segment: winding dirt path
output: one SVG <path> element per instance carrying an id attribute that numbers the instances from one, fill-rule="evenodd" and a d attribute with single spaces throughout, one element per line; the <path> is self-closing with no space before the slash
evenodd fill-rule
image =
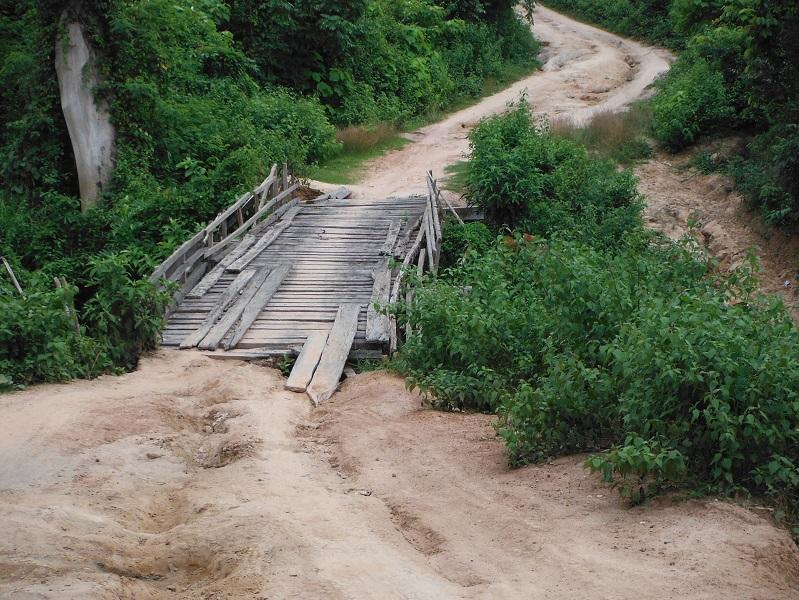
<path id="1" fill-rule="evenodd" d="M 360 184 L 349 186 L 357 197 L 377 198 L 426 192 L 424 174 L 430 168 L 437 177 L 443 175 L 445 168 L 464 159 L 468 150 L 468 133 L 480 120 L 505 111 L 508 104 L 526 96 L 538 114 L 556 118 L 568 117 L 578 123 L 588 120 L 598 112 L 620 109 L 642 96 L 649 85 L 669 67 L 671 56 L 668 51 L 644 46 L 634 41 L 626 40 L 589 25 L 577 22 L 549 9 L 538 6 L 534 18 L 534 34 L 545 46 L 541 56 L 543 70 L 517 82 L 508 88 L 438 122 L 407 135 L 414 143 L 375 159 L 366 166 Z M 315 186 L 327 189 L 337 187 L 315 182 Z"/>
<path id="2" fill-rule="evenodd" d="M 645 600 L 726 598 L 768 600 L 799 598 L 799 553 L 787 533 L 773 526 L 766 510 L 720 502 L 665 499 L 632 510 L 581 467 L 583 456 L 510 471 L 488 416 L 427 411 L 399 378 L 381 372 L 355 376 L 328 404 L 313 412 L 305 395 L 284 392 L 281 373 L 257 364 L 211 360 L 194 352 L 162 351 L 144 359 L 137 373 L 63 385 L 44 385 L 0 398 L 0 598 L 31 599 L 418 599 L 584 598 Z M 640 94 L 648 67 L 631 68 L 626 59 L 631 45 L 539 8 L 537 33 L 551 44 L 547 70 L 526 82 L 539 106 L 548 97 L 550 109 L 579 116 Z M 422 141 L 375 164 L 366 184 L 383 194 L 412 190 L 419 172 L 430 166 L 438 170 L 465 150 L 464 130 L 479 117 L 501 109 L 521 89 L 482 104 L 425 131 L 439 142 Z"/>

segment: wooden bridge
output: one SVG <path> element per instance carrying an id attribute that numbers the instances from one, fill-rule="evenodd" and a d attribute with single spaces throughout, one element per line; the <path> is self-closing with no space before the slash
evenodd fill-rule
<path id="1" fill-rule="evenodd" d="M 306 391 L 316 404 L 327 399 L 335 391 L 348 358 L 377 357 L 394 351 L 401 340 L 396 324 L 383 308 L 396 301 L 403 291 L 403 277 L 409 268 L 437 270 L 441 238 L 440 193 L 431 173 L 427 173 L 428 195 L 399 198 L 348 200 L 346 189 L 307 201 L 300 200 L 300 187 L 285 165 L 274 168 L 263 183 L 237 200 L 205 228 L 175 251 L 151 276 L 152 283 L 177 282 L 180 286 L 169 312 L 162 342 L 167 347 L 198 348 L 217 358 L 258 359 L 286 355 L 298 356 L 286 387 L 295 391 Z"/>

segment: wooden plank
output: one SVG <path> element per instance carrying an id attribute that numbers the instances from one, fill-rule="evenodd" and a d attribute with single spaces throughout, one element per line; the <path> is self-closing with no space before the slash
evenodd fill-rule
<path id="1" fill-rule="evenodd" d="M 318 365 L 328 337 L 329 330 L 310 332 L 285 385 L 285 389 L 296 392 L 305 392 L 309 384 Z"/>
<path id="2" fill-rule="evenodd" d="M 262 216 L 281 200 L 293 193 L 299 186 L 296 184 L 261 207 L 238 228 L 208 250 L 207 257 L 218 251 L 218 247 L 222 247 L 228 244 L 232 241 L 239 235 L 247 230 Z"/>
<path id="3" fill-rule="evenodd" d="M 186 298 L 199 298 L 205 295 L 219 280 L 224 275 L 226 268 L 246 252 L 256 239 L 253 235 L 247 235 L 231 253 L 230 253 L 213 269 L 187 294 Z"/>
<path id="4" fill-rule="evenodd" d="M 214 325 L 200 343 L 196 344 L 200 349 L 215 350 L 228 332 L 235 324 L 270 273 L 269 269 L 261 269 L 253 275 L 243 289 L 237 301 L 232 304 L 225 313 L 223 317 Z"/>
<path id="5" fill-rule="evenodd" d="M 197 346 L 208 334 L 217 321 L 230 307 L 238 298 L 240 293 L 256 272 L 252 270 L 247 270 L 240 273 L 225 292 L 203 322 L 201 326 L 185 339 L 180 345 L 181 348 L 191 348 Z"/>
<path id="6" fill-rule="evenodd" d="M 255 321 L 263 308 L 267 304 L 279 287 L 290 268 L 288 265 L 281 265 L 274 269 L 265 280 L 256 293 L 249 301 L 242 312 L 240 321 L 236 326 L 230 339 L 224 345 L 227 350 L 235 347 Z"/>
<path id="7" fill-rule="evenodd" d="M 357 304 L 345 304 L 340 307 L 318 365 L 307 391 L 310 398 L 316 406 L 330 398 L 337 388 L 348 356 L 352 347 L 357 328 L 358 316 L 360 312 L 361 306 Z"/>
<path id="8" fill-rule="evenodd" d="M 396 220 L 391 222 L 385 241 L 380 251 L 380 255 L 391 255 L 403 224 L 403 220 Z"/>
<path id="9" fill-rule="evenodd" d="M 252 233 L 257 235 L 265 230 L 282 217 L 282 215 L 290 210 L 294 207 L 299 205 L 299 199 L 295 198 L 290 201 L 275 209 L 270 213 L 264 221 L 252 228 Z"/>
<path id="10" fill-rule="evenodd" d="M 291 223 L 294 218 L 301 210 L 301 206 L 295 206 L 286 213 L 280 224 L 267 233 L 243 256 L 238 259 L 228 266 L 226 270 L 234 273 L 239 272 L 245 268 L 285 230 Z"/>
<path id="11" fill-rule="evenodd" d="M 366 336 L 367 340 L 372 341 L 383 342 L 388 341 L 389 327 L 389 320 L 388 316 L 376 308 L 376 303 L 384 307 L 388 304 L 391 280 L 391 271 L 388 265 L 389 260 L 387 257 L 376 271 L 371 297 L 367 310 L 367 323 Z"/>
<path id="12" fill-rule="evenodd" d="M 342 186 L 334 191 L 329 195 L 330 198 L 339 199 L 345 199 L 351 197 L 351 192 L 347 187 Z"/>

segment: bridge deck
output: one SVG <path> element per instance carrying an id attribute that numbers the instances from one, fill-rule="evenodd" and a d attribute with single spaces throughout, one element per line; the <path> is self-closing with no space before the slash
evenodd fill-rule
<path id="1" fill-rule="evenodd" d="M 330 331 L 341 305 L 360 304 L 353 349 L 386 350 L 387 337 L 374 334 L 375 328 L 371 328 L 372 339 L 367 339 L 367 308 L 375 299 L 388 301 L 388 289 L 384 284 L 392 278 L 389 256 L 402 261 L 415 237 L 428 201 L 424 196 L 378 200 L 345 200 L 331 199 L 302 204 L 284 213 L 283 218 L 256 236 L 239 242 L 249 247 L 251 261 L 245 265 L 235 262 L 213 275 L 205 274 L 193 298 L 190 290 L 169 317 L 162 343 L 167 346 L 193 345 L 184 342 L 202 327 L 218 323 L 221 316 L 234 310 L 236 302 L 247 301 L 258 313 L 251 325 L 233 319 L 231 327 L 220 339 L 222 348 L 230 344 L 238 326 L 244 333 L 228 350 L 230 355 L 252 356 L 259 351 L 272 354 L 296 352 L 313 332 Z M 239 276 L 236 265 L 255 274 L 277 271 L 285 264 L 288 269 L 281 281 L 276 273 L 277 286 L 273 293 L 261 292 L 266 304 L 259 308 L 257 296 L 248 295 L 246 284 L 237 298 L 225 298 L 225 293 Z M 276 231 L 280 231 L 273 241 L 258 251 L 257 247 Z M 247 247 L 238 250 L 234 245 L 231 255 L 246 255 Z M 213 284 L 204 292 L 203 285 Z"/>

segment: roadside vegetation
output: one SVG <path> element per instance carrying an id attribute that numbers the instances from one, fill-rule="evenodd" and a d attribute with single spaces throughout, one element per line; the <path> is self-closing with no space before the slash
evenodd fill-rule
<path id="1" fill-rule="evenodd" d="M 658 85 L 658 93 L 652 102 L 654 139 L 672 152 L 681 150 L 708 136 L 727 135 L 743 136 L 747 141 L 743 152 L 723 162 L 752 207 L 761 212 L 767 222 L 794 230 L 799 224 L 799 65 L 799 5 L 791 0 L 762 1 L 758 0 L 670 0 L 547 0 L 547 5 L 619 33 L 640 38 L 678 50 L 678 60 Z"/>
<path id="2" fill-rule="evenodd" d="M 397 307 L 400 321 L 412 324 L 412 332 L 395 365 L 440 408 L 492 412 L 499 416 L 498 431 L 505 442 L 510 463 L 518 465 L 568 453 L 592 452 L 587 464 L 636 503 L 661 490 L 676 487 L 707 493 L 768 495 L 777 506 L 777 517 L 795 519 L 799 496 L 799 335 L 781 300 L 758 293 L 754 262 L 727 276 L 718 274 L 711 259 L 689 240 L 676 244 L 642 226 L 642 204 L 632 175 L 589 153 L 584 147 L 532 124 L 529 108 L 523 104 L 507 114 L 482 123 L 471 135 L 472 150 L 465 174 L 468 198 L 486 211 L 487 223 L 463 226 L 450 221 L 445 228 L 443 264 L 452 265 L 436 280 L 418 280 L 414 305 Z"/>
<path id="3" fill-rule="evenodd" d="M 156 344 L 165 298 L 143 281 L 155 265 L 238 195 L 264 178 L 273 162 L 287 161 L 297 173 L 308 175 L 314 166 L 329 160 L 328 172 L 346 172 L 358 158 L 401 143 L 395 132 L 429 115 L 468 101 L 508 74 L 535 69 L 538 47 L 527 24 L 517 17 L 509 0 L 463 1 L 405 0 L 358 0 L 350 2 L 256 2 L 249 0 L 105 0 L 84 4 L 78 15 L 98 49 L 103 82 L 96 92 L 108 102 L 117 137 L 114 180 L 94 208 L 81 213 L 74 160 L 59 102 L 58 85 L 53 65 L 63 2 L 25 0 L 7 5 L 0 12 L 0 168 L 0 253 L 8 259 L 26 295 L 17 294 L 4 268 L 0 271 L 0 386 L 11 387 L 134 367 L 141 351 Z M 54 276 L 66 282 L 56 288 Z"/>

